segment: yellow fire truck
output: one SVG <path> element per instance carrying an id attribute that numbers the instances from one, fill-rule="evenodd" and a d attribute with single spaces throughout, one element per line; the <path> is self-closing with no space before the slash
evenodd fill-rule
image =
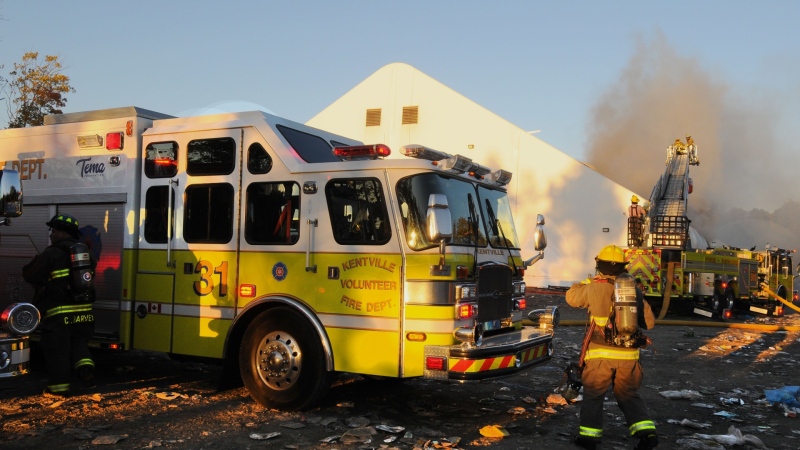
<path id="1" fill-rule="evenodd" d="M 681 250 L 638 248 L 628 248 L 626 252 L 628 270 L 634 278 L 641 280 L 644 285 L 645 294 L 652 303 L 670 306 L 677 311 L 694 313 L 708 317 L 730 319 L 735 308 L 751 307 L 759 309 L 753 312 L 779 315 L 783 314 L 783 307 L 774 300 L 761 297 L 759 291 L 759 262 L 754 252 L 745 250 L 724 248 Z M 670 303 L 670 299 L 677 299 L 678 303 Z"/>
<path id="2" fill-rule="evenodd" d="M 794 278 L 798 275 L 793 273 L 792 253 L 796 253 L 796 249 L 788 250 L 767 244 L 764 250 L 755 252 L 758 263 L 758 278 L 759 286 L 763 283 L 767 285 L 768 289 L 775 293 L 780 297 L 789 302 L 797 300 L 794 296 Z M 770 298 L 765 291 L 759 289 L 750 307 L 751 311 L 767 314 L 772 303 Z"/>
<path id="3" fill-rule="evenodd" d="M 544 217 L 537 221 L 536 256 L 523 260 L 505 186 L 512 174 L 501 169 L 492 170 L 466 158 L 420 146 L 406 146 L 399 150 L 408 158 L 385 158 L 392 150 L 383 145 L 367 145 L 259 111 L 178 118 L 134 107 L 46 116 L 44 126 L 0 131 L 0 158 L 6 168 L 18 170 L 26 184 L 25 215 L 10 226 L 21 238 L 6 245 L 0 287 L 29 299 L 32 294 L 19 278 L 20 269 L 48 240 L 45 222 L 58 211 L 78 217 L 85 241 L 97 258 L 94 346 L 115 349 L 139 349 L 218 360 L 244 383 L 256 401 L 270 407 L 302 410 L 323 397 L 336 371 L 397 378 L 421 377 L 458 381 L 479 380 L 513 373 L 547 361 L 553 354 L 553 333 L 559 317 L 556 307 L 536 312 L 537 326 L 521 326 L 525 302 L 524 270 L 544 257 Z"/>
<path id="4" fill-rule="evenodd" d="M 679 300 L 673 307 L 677 310 L 690 311 L 707 317 L 730 318 L 736 309 L 769 315 L 779 316 L 783 314 L 783 305 L 760 288 L 761 283 L 767 283 L 772 291 L 788 301 L 793 290 L 792 262 L 790 253 L 794 252 L 767 246 L 765 251 L 746 250 L 732 247 L 712 248 L 693 248 L 688 217 L 688 197 L 694 189 L 689 174 L 690 166 L 699 165 L 696 143 L 683 147 L 678 142 L 668 147 L 665 172 L 656 183 L 650 197 L 651 208 L 643 224 L 638 217 L 630 217 L 628 223 L 628 246 L 626 253 L 629 273 L 642 282 L 645 293 L 651 303 L 662 306 L 659 318 L 663 318 L 673 298 Z"/>
<path id="5" fill-rule="evenodd" d="M 30 360 L 30 334 L 37 328 L 40 318 L 40 314 L 37 308 L 30 303 L 22 301 L 15 292 L 5 290 L 5 296 L 0 297 L 0 378 L 4 378 L 26 374 L 29 370 Z M 12 218 L 19 217 L 22 213 L 22 189 L 19 171 L 14 170 L 0 170 L 0 226 L 10 226 Z"/>
<path id="6" fill-rule="evenodd" d="M 776 316 L 784 314 L 784 306 L 768 296 L 760 287 L 761 283 L 767 283 L 771 290 L 788 301 L 792 301 L 788 293 L 793 291 L 793 279 L 790 252 L 780 249 L 769 249 L 763 252 L 733 248 L 694 249 L 688 250 L 630 248 L 625 251 L 629 272 L 643 283 L 646 296 L 655 304 L 669 305 L 668 299 L 679 299 L 679 304 L 673 304 L 675 309 L 715 318 L 730 319 L 736 310 Z"/>

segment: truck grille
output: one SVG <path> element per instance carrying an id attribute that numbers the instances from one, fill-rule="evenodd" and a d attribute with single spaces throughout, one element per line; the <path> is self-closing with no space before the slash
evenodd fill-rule
<path id="1" fill-rule="evenodd" d="M 479 266 L 478 275 L 477 291 L 478 297 L 478 322 L 485 322 L 510 317 L 512 308 L 512 294 L 513 290 L 512 281 L 512 271 L 510 267 L 506 265 L 495 264 Z"/>

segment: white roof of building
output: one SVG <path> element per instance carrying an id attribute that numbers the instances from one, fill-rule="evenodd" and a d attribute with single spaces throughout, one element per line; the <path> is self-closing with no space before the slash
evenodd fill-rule
<path id="1" fill-rule="evenodd" d="M 508 189 L 515 215 L 516 227 L 521 239 L 524 259 L 533 256 L 533 233 L 537 214 L 545 214 L 548 243 L 545 258 L 527 271 L 526 280 L 529 286 L 567 285 L 594 273 L 594 257 L 604 245 L 614 244 L 625 247 L 627 243 L 627 210 L 633 192 L 598 173 L 594 170 L 413 67 L 402 63 L 393 63 L 381 68 L 311 119 L 306 124 L 371 144 L 382 143 L 390 146 L 396 155 L 402 145 L 419 144 L 453 154 L 461 154 L 491 168 L 501 168 L 514 173 Z"/>

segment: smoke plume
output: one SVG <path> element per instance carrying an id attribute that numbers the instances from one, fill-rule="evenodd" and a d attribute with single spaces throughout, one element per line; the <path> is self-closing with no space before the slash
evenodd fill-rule
<path id="1" fill-rule="evenodd" d="M 800 204 L 792 200 L 786 161 L 777 145 L 775 125 L 780 117 L 778 106 L 760 99 L 746 89 L 737 89 L 726 82 L 724 74 L 705 67 L 701 60 L 679 55 L 671 48 L 663 34 L 659 33 L 650 41 L 639 38 L 634 53 L 618 79 L 599 99 L 591 114 L 588 130 L 588 162 L 601 173 L 635 192 L 648 197 L 665 168 L 666 148 L 678 138 L 685 142 L 686 135 L 691 135 L 697 147 L 701 165 L 689 168 L 695 191 L 689 196 L 687 215 L 696 229 L 709 241 L 716 240 L 737 247 L 762 247 L 768 243 L 784 248 L 800 248 Z"/>

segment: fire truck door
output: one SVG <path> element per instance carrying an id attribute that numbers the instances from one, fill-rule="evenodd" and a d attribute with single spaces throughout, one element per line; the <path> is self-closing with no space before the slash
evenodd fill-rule
<path id="1" fill-rule="evenodd" d="M 142 185 L 146 214 L 154 216 L 152 225 L 158 225 L 158 231 L 148 230 L 148 218 L 144 220 L 144 240 L 149 241 L 148 232 L 158 241 L 151 252 L 141 251 L 139 257 L 139 274 L 137 278 L 137 304 L 135 343 L 140 329 L 147 330 L 147 348 L 155 346 L 168 347 L 168 351 L 176 354 L 218 358 L 222 356 L 225 337 L 234 316 L 236 301 L 237 243 L 238 214 L 242 129 L 210 130 L 154 136 L 144 142 L 148 158 L 173 158 L 175 168 L 166 163 L 168 177 L 148 179 L 146 158 Z M 151 294 L 161 300 L 161 310 L 154 318 L 152 312 L 142 319 L 138 313 Z M 140 280 L 145 292 L 139 290 Z M 153 318 L 152 326 L 146 322 Z M 158 337 L 149 338 L 151 332 Z"/>
<path id="2" fill-rule="evenodd" d="M 175 207 L 175 193 L 174 179 L 155 179 L 151 180 L 144 178 L 142 184 L 142 197 L 145 207 L 143 224 L 140 228 L 140 247 L 138 252 L 133 307 L 133 348 L 165 352 L 171 352 L 172 322 L 172 315 L 174 304 L 175 267 L 170 248 L 175 245 L 174 227 Z"/>

